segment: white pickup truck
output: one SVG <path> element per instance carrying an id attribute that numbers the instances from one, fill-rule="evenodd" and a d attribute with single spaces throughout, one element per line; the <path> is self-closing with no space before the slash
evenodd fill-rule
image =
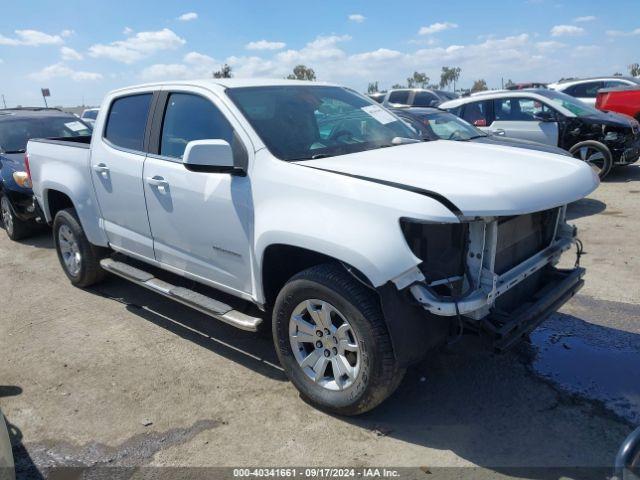
<path id="1" fill-rule="evenodd" d="M 565 222 L 566 205 L 587 195 L 598 186 L 598 178 L 586 164 L 568 157 L 500 146 L 441 141 L 423 142 L 397 117 L 364 96 L 341 86 L 282 80 L 271 81 L 214 79 L 144 85 L 113 91 L 103 100 L 90 143 L 46 139 L 29 141 L 27 151 L 34 192 L 46 220 L 52 224 L 55 244 L 62 266 L 71 283 L 82 288 L 99 281 L 107 271 L 243 329 L 254 331 L 271 322 L 276 350 L 284 370 L 304 397 L 318 407 L 342 414 L 359 414 L 376 406 L 396 389 L 407 366 L 423 358 L 425 353 L 457 337 L 465 327 L 491 335 L 497 349 L 505 349 L 535 328 L 550 313 L 556 310 L 582 286 L 583 268 L 557 269 L 560 255 L 577 243 L 576 229 Z"/>

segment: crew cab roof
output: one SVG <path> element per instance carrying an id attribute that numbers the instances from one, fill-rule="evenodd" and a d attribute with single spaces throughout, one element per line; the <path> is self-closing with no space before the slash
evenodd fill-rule
<path id="1" fill-rule="evenodd" d="M 253 87 L 272 86 L 341 86 L 337 84 L 322 82 L 313 82 L 298 80 L 281 79 L 239 78 L 226 78 L 214 79 L 205 79 L 183 80 L 157 82 L 130 86 L 110 92 L 112 94 L 136 89 L 178 86 L 183 86 L 187 85 L 208 88 L 215 86 L 226 88 Z"/>

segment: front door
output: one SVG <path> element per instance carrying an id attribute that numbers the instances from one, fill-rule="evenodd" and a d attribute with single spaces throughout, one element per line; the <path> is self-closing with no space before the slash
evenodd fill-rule
<path id="1" fill-rule="evenodd" d="M 159 138 L 156 145 L 157 154 L 150 154 L 145 161 L 143 180 L 156 260 L 171 267 L 197 276 L 234 293 L 240 292 L 250 294 L 252 290 L 251 277 L 252 199 L 249 177 L 220 173 L 195 172 L 186 169 L 181 160 L 188 141 L 204 139 L 222 139 L 234 146 L 234 130 L 226 117 L 207 94 L 173 91 L 168 94 Z"/>
<path id="2" fill-rule="evenodd" d="M 547 113 L 555 116 L 556 112 L 546 105 L 538 100 L 524 97 L 516 97 L 512 98 L 501 98 L 493 100 L 494 117 L 493 121 L 487 130 L 491 133 L 499 135 L 527 140 L 558 147 L 558 123 L 553 121 L 541 121 L 536 119 L 537 113 Z"/>
<path id="3" fill-rule="evenodd" d="M 142 174 L 145 157 L 144 148 L 144 137 L 153 94 L 149 92 L 116 98 L 110 105 L 106 120 L 103 125 L 98 125 L 93 137 L 102 133 L 102 138 L 92 142 L 91 167 L 92 178 L 103 220 L 104 228 L 110 244 L 115 248 L 147 258 L 153 258 L 153 249 L 142 183 Z"/>

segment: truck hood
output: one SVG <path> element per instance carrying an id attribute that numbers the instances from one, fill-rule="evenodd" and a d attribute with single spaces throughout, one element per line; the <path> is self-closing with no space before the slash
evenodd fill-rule
<path id="1" fill-rule="evenodd" d="M 320 159 L 295 162 L 301 165 L 333 172 L 387 185 L 391 188 L 404 188 L 413 191 L 417 189 L 433 193 L 435 198 L 443 197 L 454 205 L 466 217 L 526 214 L 566 204 L 582 198 L 596 189 L 599 183 L 598 177 L 587 164 L 569 157 L 542 152 L 495 145 L 439 141 L 403 145 Z"/>

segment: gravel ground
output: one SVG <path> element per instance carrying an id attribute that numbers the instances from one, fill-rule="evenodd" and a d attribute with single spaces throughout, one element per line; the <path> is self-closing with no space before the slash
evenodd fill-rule
<path id="1" fill-rule="evenodd" d="M 0 404 L 10 425 L 19 478 L 48 476 L 47 467 L 88 465 L 111 468 L 103 478 L 115 477 L 115 466 L 182 467 L 247 466 L 374 466 L 413 467 L 403 473 L 416 478 L 602 478 L 609 470 L 619 444 L 640 420 L 640 382 L 635 381 L 640 367 L 640 254 L 640 165 L 617 170 L 594 194 L 570 207 L 570 217 L 578 226 L 587 253 L 581 263 L 588 268 L 586 287 L 532 336 L 532 341 L 505 355 L 491 354 L 481 340 L 472 336 L 412 367 L 397 392 L 378 409 L 356 419 L 327 416 L 304 403 L 282 373 L 270 340 L 239 331 L 114 277 L 89 291 L 71 287 L 59 266 L 48 233 L 14 244 L 0 233 L 0 353 Z M 178 473 L 182 470 L 159 469 L 147 471 Z"/>

